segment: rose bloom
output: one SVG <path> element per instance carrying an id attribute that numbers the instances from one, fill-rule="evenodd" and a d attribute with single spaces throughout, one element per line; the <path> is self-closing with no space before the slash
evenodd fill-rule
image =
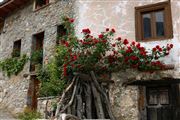
<path id="1" fill-rule="evenodd" d="M 173 44 L 170 44 L 170 47 L 173 48 Z"/>
<path id="2" fill-rule="evenodd" d="M 113 29 L 115 28 L 111 29 L 111 32 L 115 33 L 115 29 Z"/>
<path id="3" fill-rule="evenodd" d="M 99 37 L 101 39 L 105 36 L 102 34 L 100 34 Z"/>
<path id="4" fill-rule="evenodd" d="M 123 43 L 125 45 L 127 45 L 129 43 L 127 39 L 125 39 Z"/>
<path id="5" fill-rule="evenodd" d="M 73 23 L 75 20 L 73 18 L 69 18 L 69 22 Z"/>
<path id="6" fill-rule="evenodd" d="M 109 30 L 109 28 L 106 28 L 106 32 L 110 31 Z"/>

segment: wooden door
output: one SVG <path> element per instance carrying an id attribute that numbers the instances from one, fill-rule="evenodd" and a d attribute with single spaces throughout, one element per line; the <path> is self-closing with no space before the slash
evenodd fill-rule
<path id="1" fill-rule="evenodd" d="M 171 87 L 167 86 L 165 87 L 147 87 L 147 91 L 146 95 L 147 99 L 147 104 L 146 108 L 147 112 L 147 120 L 177 120 L 175 119 L 174 118 L 174 114 L 176 106 L 174 105 L 173 100 L 175 99 L 173 93 L 172 95 L 172 91 Z"/>
<path id="2" fill-rule="evenodd" d="M 27 103 L 28 107 L 32 109 L 32 110 L 36 110 L 37 109 L 37 105 L 38 101 L 37 100 L 38 96 L 39 84 L 40 83 L 38 79 L 37 80 L 36 76 L 31 76 L 31 79 L 29 84 L 28 95 Z"/>

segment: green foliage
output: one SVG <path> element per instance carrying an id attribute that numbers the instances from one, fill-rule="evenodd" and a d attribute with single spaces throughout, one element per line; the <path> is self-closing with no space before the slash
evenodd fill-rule
<path id="1" fill-rule="evenodd" d="M 31 56 L 31 60 L 32 64 L 38 64 L 42 62 L 43 58 L 43 51 L 41 50 L 37 50 L 33 52 L 32 52 Z"/>
<path id="2" fill-rule="evenodd" d="M 25 55 L 24 55 L 19 58 L 15 57 L 17 58 L 8 58 L 2 61 L 0 61 L 0 69 L 7 74 L 8 78 L 9 77 L 12 75 L 16 75 L 23 70 L 25 64 L 28 60 L 28 57 Z"/>
<path id="3" fill-rule="evenodd" d="M 52 61 L 42 69 L 38 71 L 37 76 L 37 78 L 41 81 L 41 85 L 40 89 L 39 94 L 40 97 L 51 96 L 56 96 L 62 93 L 63 89 L 65 88 L 66 84 L 65 80 L 61 79 L 61 75 L 62 71 L 58 65 L 57 63 L 60 61 L 57 62 L 56 59 Z"/>
<path id="4" fill-rule="evenodd" d="M 33 111 L 29 109 L 26 109 L 24 112 L 19 114 L 18 118 L 21 120 L 36 120 L 42 118 L 41 114 L 39 112 Z"/>

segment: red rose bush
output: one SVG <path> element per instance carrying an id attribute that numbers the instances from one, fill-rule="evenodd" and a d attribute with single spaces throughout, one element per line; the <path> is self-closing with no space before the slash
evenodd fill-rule
<path id="1" fill-rule="evenodd" d="M 74 24 L 73 25 L 74 19 L 70 18 L 64 18 L 64 27 L 65 27 L 67 31 L 65 35 L 60 37 L 59 40 L 61 44 L 58 45 L 57 50 L 63 69 L 64 76 L 67 76 L 69 72 L 80 72 L 87 73 L 91 71 L 94 71 L 98 73 L 111 72 L 115 71 L 116 70 L 130 68 L 135 68 L 139 70 L 158 70 L 163 69 L 164 65 L 163 62 L 159 61 L 159 58 L 165 57 L 165 56 L 169 55 L 170 51 L 173 47 L 172 43 L 167 45 L 162 47 L 158 45 L 151 49 L 147 49 L 144 47 L 139 43 L 134 41 L 130 42 L 129 40 L 121 38 L 122 37 L 114 38 L 115 30 L 115 29 L 106 28 L 104 32 L 102 32 L 96 37 L 92 35 L 91 34 L 91 30 L 88 28 L 82 30 L 83 37 L 82 39 L 78 39 L 75 35 Z"/>

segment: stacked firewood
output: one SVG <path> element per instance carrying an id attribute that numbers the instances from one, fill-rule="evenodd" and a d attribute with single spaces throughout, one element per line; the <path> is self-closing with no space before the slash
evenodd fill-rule
<path id="1" fill-rule="evenodd" d="M 78 74 L 74 76 L 71 83 L 65 90 L 61 96 L 61 97 L 59 100 L 56 111 L 55 118 L 59 120 L 71 120 L 90 119 L 108 119 L 115 120 L 115 119 L 111 110 L 111 108 L 108 95 L 108 90 L 99 82 L 98 81 L 93 71 L 92 71 L 88 77 L 84 77 L 83 75 Z"/>

